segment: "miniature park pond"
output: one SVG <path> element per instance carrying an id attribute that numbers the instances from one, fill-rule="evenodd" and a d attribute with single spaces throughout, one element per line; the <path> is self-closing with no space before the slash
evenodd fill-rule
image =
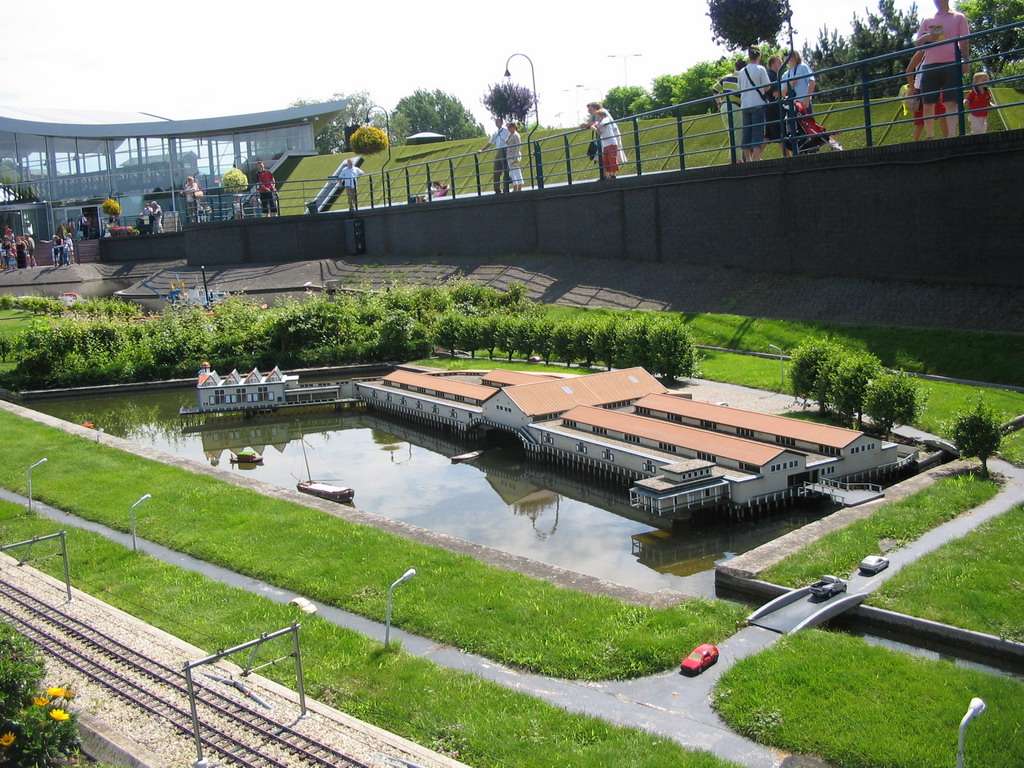
<path id="1" fill-rule="evenodd" d="M 227 472 L 246 473 L 265 482 L 289 488 L 306 476 L 301 438 L 304 442 L 312 476 L 355 488 L 355 505 L 363 510 L 535 560 L 648 591 L 664 588 L 711 596 L 714 588 L 709 573 L 714 565 L 779 536 L 827 513 L 827 507 L 797 508 L 776 515 L 738 523 L 710 522 L 682 524 L 670 531 L 660 531 L 645 522 L 628 504 L 628 488 L 594 484 L 592 479 L 527 460 L 526 453 L 514 445 L 496 446 L 473 444 L 405 422 L 358 409 L 332 412 L 261 416 L 251 419 L 212 419 L 204 425 L 186 425 L 178 415 L 179 406 L 194 404 L 194 389 L 183 389 L 154 393 L 30 402 L 34 409 L 74 423 L 89 422 L 109 433 L 179 456 L 210 463 Z M 229 462 L 231 455 L 250 446 L 264 455 L 264 464 L 242 468 Z M 483 447 L 483 454 L 471 463 L 452 464 L 449 457 Z"/>

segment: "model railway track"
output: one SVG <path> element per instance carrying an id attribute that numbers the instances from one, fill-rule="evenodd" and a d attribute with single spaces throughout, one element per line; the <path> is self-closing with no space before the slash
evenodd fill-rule
<path id="1" fill-rule="evenodd" d="M 128 701 L 161 719 L 183 734 L 192 737 L 193 731 L 186 681 L 182 671 L 143 656 L 122 643 L 11 584 L 0 582 L 0 615 L 47 653 Z M 364 764 L 263 715 L 205 684 L 200 673 L 193 678 L 203 749 L 220 764 L 257 768 L 367 768 Z"/>

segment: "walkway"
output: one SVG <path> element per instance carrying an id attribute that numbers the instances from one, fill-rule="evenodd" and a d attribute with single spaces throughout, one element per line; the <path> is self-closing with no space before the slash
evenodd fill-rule
<path id="1" fill-rule="evenodd" d="M 781 635 L 758 627 L 747 627 L 720 644 L 721 656 L 719 663 L 697 678 L 683 677 L 674 669 L 641 679 L 592 683 L 567 681 L 511 670 L 480 656 L 466 653 L 392 627 L 392 636 L 401 641 L 406 652 L 456 670 L 465 671 L 517 691 L 532 695 L 566 710 L 600 718 L 617 725 L 640 728 L 694 749 L 702 749 L 751 768 L 774 768 L 785 763 L 777 752 L 731 732 L 710 706 L 709 694 L 720 676 L 735 662 L 769 647 Z M 1007 477 L 1002 491 L 984 505 L 933 530 L 916 541 L 890 554 L 891 567 L 874 577 L 853 576 L 849 581 L 851 593 L 871 592 L 912 561 L 965 534 L 1024 500 L 1024 471 L 999 460 L 990 461 L 993 470 Z M 285 604 L 298 595 L 140 539 L 140 549 L 162 561 Z M 335 624 L 379 640 L 385 631 L 380 623 L 316 602 L 319 615 Z M 79 518 L 35 501 L 35 510 L 63 524 L 94 532 L 127 547 L 131 545 L 131 536 Z M 0 488 L 0 499 L 27 506 L 27 498 Z"/>

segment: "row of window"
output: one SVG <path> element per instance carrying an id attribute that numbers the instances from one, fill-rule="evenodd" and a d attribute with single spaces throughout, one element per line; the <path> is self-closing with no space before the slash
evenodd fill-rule
<path id="1" fill-rule="evenodd" d="M 872 442 L 873 443 L 868 443 L 858 446 L 853 447 L 849 453 L 854 454 L 875 449 L 876 444 Z"/>
<path id="2" fill-rule="evenodd" d="M 797 468 L 799 465 L 799 461 L 795 460 L 792 460 L 788 462 L 783 462 L 771 465 L 770 471 L 774 472 L 781 471 L 788 469 Z"/>

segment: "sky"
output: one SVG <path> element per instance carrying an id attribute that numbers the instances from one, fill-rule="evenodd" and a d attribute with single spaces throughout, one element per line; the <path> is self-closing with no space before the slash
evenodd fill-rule
<path id="1" fill-rule="evenodd" d="M 453 94 L 489 129 L 490 121 L 479 101 L 489 86 L 502 80 L 507 61 L 514 82 L 533 88 L 535 78 L 541 124 L 566 127 L 578 123 L 585 104 L 618 85 L 639 85 L 649 88 L 654 77 L 682 72 L 699 61 L 714 60 L 729 52 L 712 44 L 705 0 L 676 3 L 574 4 L 522 0 L 505 6 L 455 0 L 434 4 L 404 0 L 364 5 L 323 0 L 295 3 L 245 3 L 217 0 L 139 4 L 107 0 L 99 13 L 71 0 L 41 0 L 4 4 L 5 43 L 0 49 L 0 106 L 149 113 L 174 120 L 281 110 L 297 99 L 326 100 L 337 94 L 368 91 L 374 103 L 390 111 L 401 98 L 423 88 Z M 816 42 L 822 26 L 849 35 L 852 17 L 877 10 L 877 0 L 791 0 L 797 47 Z M 354 7 L 369 15 L 365 26 L 345 14 Z M 918 16 L 933 11 L 932 0 L 918 2 Z M 626 15 L 613 23 L 598 17 L 615 10 Z M 603 40 L 601 32 L 616 26 L 620 33 Z M 915 2 L 896 0 L 897 8 L 907 11 Z"/>

